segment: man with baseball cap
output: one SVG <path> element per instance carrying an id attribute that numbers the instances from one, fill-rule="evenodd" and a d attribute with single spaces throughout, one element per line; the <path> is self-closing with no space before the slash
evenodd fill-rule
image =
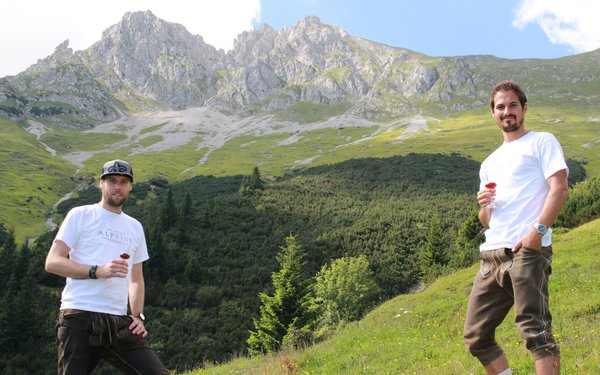
<path id="1" fill-rule="evenodd" d="M 130 163 L 120 160 L 111 160 L 103 165 L 99 185 L 102 199 L 97 204 L 74 207 L 66 216 L 48 253 L 45 266 L 46 271 L 66 278 L 66 285 L 63 291 L 56 329 L 59 374 L 90 374 L 101 360 L 105 360 L 124 374 L 169 374 L 167 370 L 145 340 L 148 333 L 144 324 L 145 318 L 143 313 L 145 289 L 142 264 L 149 257 L 142 225 L 135 219 L 122 212 L 122 207 L 128 198 L 133 182 L 133 173 Z"/>

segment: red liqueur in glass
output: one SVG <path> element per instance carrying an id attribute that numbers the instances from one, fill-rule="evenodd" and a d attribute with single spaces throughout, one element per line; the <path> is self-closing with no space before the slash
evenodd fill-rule
<path id="1" fill-rule="evenodd" d="M 489 182 L 485 184 L 485 187 L 488 189 L 495 189 L 497 185 L 495 182 Z M 492 197 L 492 201 L 489 203 L 487 207 L 490 208 L 496 208 L 496 206 L 494 202 L 494 197 Z"/>
<path id="2" fill-rule="evenodd" d="M 128 253 L 124 252 L 123 251 L 120 255 L 121 258 L 126 260 L 130 258 L 130 255 Z"/>

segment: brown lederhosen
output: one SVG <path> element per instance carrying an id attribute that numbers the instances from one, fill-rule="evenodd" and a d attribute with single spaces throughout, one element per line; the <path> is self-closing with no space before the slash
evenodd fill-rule
<path id="1" fill-rule="evenodd" d="M 464 331 L 464 338 L 470 352 L 485 366 L 504 353 L 495 339 L 495 330 L 502 322 L 513 305 L 515 306 L 515 321 L 520 335 L 526 340 L 527 346 L 536 360 L 549 355 L 559 356 L 559 348 L 552 334 L 551 326 L 552 318 L 549 308 L 548 297 L 548 280 L 551 272 L 552 246 L 544 247 L 540 251 L 524 248 L 513 254 L 511 250 L 503 248 L 489 251 L 482 251 L 480 257 L 480 269 L 475 278 L 468 305 Z"/>
<path id="2" fill-rule="evenodd" d="M 58 356 L 58 374 L 90 374 L 102 358 L 125 374 L 169 374 L 167 370 L 143 337 L 132 333 L 129 329 L 133 319 L 129 316 L 115 315 L 71 309 L 66 309 L 59 312 L 56 327 L 56 337 Z"/>

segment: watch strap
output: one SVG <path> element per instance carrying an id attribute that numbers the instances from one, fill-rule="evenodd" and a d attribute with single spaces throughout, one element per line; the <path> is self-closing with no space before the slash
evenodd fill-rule
<path id="1" fill-rule="evenodd" d="M 88 275 L 90 279 L 97 279 L 96 270 L 97 272 L 98 265 L 94 265 L 92 266 L 91 266 L 88 272 Z"/>

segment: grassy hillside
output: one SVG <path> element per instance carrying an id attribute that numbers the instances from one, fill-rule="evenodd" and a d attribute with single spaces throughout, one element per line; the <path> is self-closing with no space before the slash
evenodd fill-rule
<path id="1" fill-rule="evenodd" d="M 290 351 L 267 357 L 240 358 L 221 366 L 208 366 L 189 375 L 260 374 L 484 374 L 476 360 L 468 354 L 462 340 L 462 331 L 467 299 L 473 278 L 479 266 L 475 266 L 441 278 L 420 293 L 400 296 L 383 304 L 360 321 L 348 325 L 328 340 L 303 351 Z M 555 235 L 553 273 L 551 277 L 551 306 L 554 318 L 554 331 L 562 350 L 562 374 L 600 374 L 600 349 L 598 343 L 600 312 L 600 274 L 596 271 L 600 265 L 600 219 L 566 233 Z M 534 372 L 531 358 L 515 329 L 512 312 L 496 333 L 506 352 L 514 374 L 530 374 Z"/>
<path id="2" fill-rule="evenodd" d="M 77 130 L 51 129 L 39 139 L 60 154 L 75 151 L 90 152 L 89 158 L 83 162 L 83 168 L 78 172 L 77 166 L 52 155 L 16 122 L 1 120 L 2 151 L 0 157 L 2 183 L 0 187 L 0 205 L 6 209 L 0 214 L 0 221 L 15 229 L 18 241 L 40 234 L 46 229 L 45 219 L 53 204 L 74 187 L 77 181 L 69 178 L 75 174 L 76 178 L 97 177 L 98 166 L 111 157 L 125 158 L 133 163 L 138 182 L 160 175 L 173 182 L 185 180 L 198 175 L 229 176 L 248 173 L 257 164 L 265 175 L 281 176 L 287 172 L 319 165 L 336 163 L 351 159 L 371 157 L 388 157 L 413 153 L 459 153 L 476 161 L 481 161 L 502 142 L 501 135 L 489 113 L 487 106 L 460 112 L 431 113 L 426 127 L 416 129 L 402 122 L 407 119 L 394 119 L 366 128 L 340 123 L 337 128 L 311 130 L 308 123 L 305 130 L 261 135 L 244 134 L 231 139 L 220 148 L 211 152 L 203 163 L 198 163 L 208 150 L 197 146 L 204 135 L 191 136 L 184 144 L 168 150 L 152 151 L 153 144 L 161 141 L 163 136 L 153 135 L 114 147 L 109 146 L 123 140 L 128 129 L 124 126 L 121 133 L 83 133 Z M 582 162 L 589 176 L 600 176 L 600 113 L 595 110 L 594 97 L 587 103 L 570 101 L 566 103 L 554 98 L 531 98 L 526 125 L 529 130 L 553 132 L 563 145 L 565 157 Z M 167 125 L 163 122 L 142 130 L 143 135 Z"/>
<path id="3" fill-rule="evenodd" d="M 19 242 L 27 238 L 36 236 L 46 231 L 45 221 L 51 207 L 58 199 L 76 186 L 71 178 L 74 166 L 57 156 L 53 156 L 36 140 L 34 136 L 28 133 L 18 124 L 12 121 L 0 119 L 0 208 L 0 222 L 5 224 L 9 229 L 14 231 Z"/>
<path id="4" fill-rule="evenodd" d="M 230 139 L 222 147 L 211 152 L 203 163 L 197 164 L 208 150 L 196 147 L 202 136 L 190 139 L 188 143 L 167 151 L 146 153 L 137 151 L 133 156 L 128 154 L 140 144 L 132 144 L 116 150 L 111 150 L 112 154 L 132 160 L 138 167 L 138 177 L 148 179 L 154 173 L 158 173 L 174 181 L 180 181 L 198 175 L 224 176 L 248 173 L 257 164 L 263 173 L 279 176 L 289 171 L 318 165 L 335 163 L 354 158 L 375 157 L 387 157 L 412 153 L 459 153 L 480 162 L 503 142 L 501 134 L 490 115 L 487 105 L 472 110 L 431 114 L 425 128 L 413 129 L 406 119 L 397 118 L 366 128 L 340 123 L 338 128 L 310 130 L 308 124 L 306 131 L 259 135 L 246 134 Z M 535 98 L 531 100 L 526 126 L 528 130 L 553 132 L 563 145 L 566 157 L 584 162 L 589 176 L 600 176 L 600 112 L 595 111 L 592 104 L 578 108 L 544 98 Z M 85 162 L 81 173 L 94 173 L 99 162 L 112 155 L 105 153 L 96 155 Z"/>

